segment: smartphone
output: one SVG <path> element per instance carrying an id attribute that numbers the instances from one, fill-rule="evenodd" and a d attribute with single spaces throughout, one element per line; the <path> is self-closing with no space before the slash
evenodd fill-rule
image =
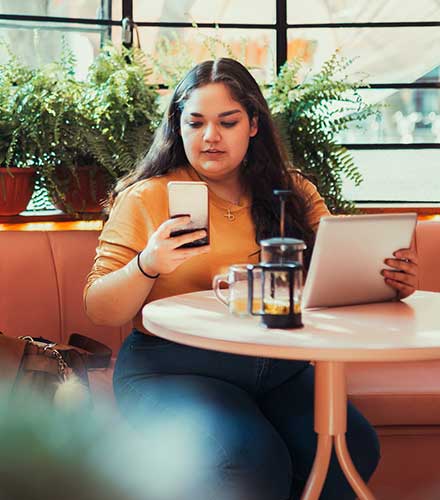
<path id="1" fill-rule="evenodd" d="M 209 216 L 208 193 L 208 185 L 204 182 L 178 181 L 172 181 L 167 184 L 168 192 L 169 215 L 171 219 L 184 215 L 189 215 L 191 219 L 190 223 L 178 231 L 173 231 L 170 236 L 173 237 L 203 229 L 207 231 L 207 236 L 197 240 L 180 246 L 179 248 L 196 247 L 207 245 L 209 244 Z"/>

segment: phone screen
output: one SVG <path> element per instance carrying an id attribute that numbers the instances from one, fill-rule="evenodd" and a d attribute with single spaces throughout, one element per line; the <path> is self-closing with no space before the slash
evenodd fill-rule
<path id="1" fill-rule="evenodd" d="M 182 245 L 179 248 L 204 246 L 209 244 L 209 219 L 208 196 L 208 188 L 206 183 L 200 182 L 172 181 L 168 183 L 168 190 L 169 212 L 170 218 L 173 218 L 184 215 L 189 215 L 191 219 L 190 223 L 180 230 L 171 233 L 171 237 L 173 237 L 203 229 L 207 230 L 207 236 L 198 240 Z"/>

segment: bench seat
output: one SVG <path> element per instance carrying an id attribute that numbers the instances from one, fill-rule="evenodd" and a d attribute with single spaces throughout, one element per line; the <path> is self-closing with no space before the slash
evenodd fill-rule
<path id="1" fill-rule="evenodd" d="M 360 363 L 347 364 L 348 397 L 377 429 L 382 446 L 382 460 L 371 482 L 371 487 L 378 500 L 438 500 L 440 496 L 440 477 L 437 461 L 440 454 L 440 360 L 430 362 Z M 98 231 L 0 231 L 0 274 L 2 286 L 0 297 L 0 331 L 12 336 L 28 335 L 42 336 L 64 344 L 72 332 L 82 333 L 111 346 L 115 357 L 122 342 L 132 329 L 130 323 L 119 328 L 94 326 L 84 313 L 82 295 L 86 277 L 91 267 L 97 244 Z M 421 263 L 420 290 L 440 291 L 440 267 L 437 263 L 440 250 L 440 222 L 418 222 L 417 229 L 417 245 Z M 112 389 L 113 359 L 109 368 L 89 372 L 92 390 L 96 398 L 106 398 L 116 409 Z"/>

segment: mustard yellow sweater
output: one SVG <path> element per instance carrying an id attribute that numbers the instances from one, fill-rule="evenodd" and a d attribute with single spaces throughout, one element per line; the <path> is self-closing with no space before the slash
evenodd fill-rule
<path id="1" fill-rule="evenodd" d="M 119 194 L 101 233 L 93 267 L 88 277 L 84 295 L 96 279 L 122 267 L 135 257 L 137 253 L 144 249 L 149 238 L 159 225 L 169 218 L 168 211 L 167 185 L 169 181 L 200 181 L 197 173 L 191 168 L 183 167 L 169 174 L 140 181 Z M 219 273 L 227 272 L 227 268 L 234 263 L 257 263 L 259 247 L 255 240 L 255 233 L 250 211 L 251 200 L 246 198 L 241 200 L 238 206 L 220 198 L 209 190 L 210 232 L 210 252 L 193 258 L 183 264 L 170 274 L 162 274 L 156 281 L 145 303 L 164 297 L 190 292 L 210 289 L 213 276 Z M 310 209 L 307 215 L 308 220 L 315 233 L 321 216 L 330 215 L 327 207 L 313 184 L 297 174 L 293 178 L 309 203 Z M 142 326 L 141 310 L 133 320 L 135 328 L 145 332 Z M 225 216 L 228 209 L 236 216 L 232 221 Z"/>

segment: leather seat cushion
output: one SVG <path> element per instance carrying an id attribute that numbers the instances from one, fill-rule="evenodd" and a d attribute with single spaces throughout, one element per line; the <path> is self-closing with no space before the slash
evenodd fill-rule
<path id="1" fill-rule="evenodd" d="M 348 363 L 346 369 L 349 398 L 374 426 L 401 425 L 440 425 L 440 360 L 435 361 L 378 363 Z"/>

